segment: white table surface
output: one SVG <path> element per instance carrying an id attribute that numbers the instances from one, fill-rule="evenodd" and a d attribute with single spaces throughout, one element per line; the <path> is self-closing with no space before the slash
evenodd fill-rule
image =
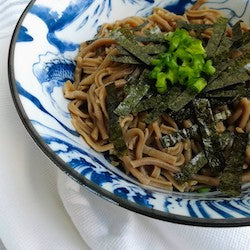
<path id="1" fill-rule="evenodd" d="M 29 246 L 29 242 L 32 244 L 29 249 L 89 249 L 80 236 L 63 206 L 57 190 L 57 168 L 42 152 L 36 145 L 28 134 L 17 114 L 10 94 L 7 73 L 7 60 L 9 44 L 14 27 L 20 15 L 29 1 L 25 0 L 0 0 L 0 108 L 0 137 L 1 141 L 0 146 L 0 238 L 7 249 L 28 249 L 24 246 Z M 30 234 L 38 239 L 30 239 Z M 26 222 L 22 226 L 21 222 Z M 50 243 L 54 242 L 54 246 Z M 47 241 L 49 245 L 46 246 Z"/>

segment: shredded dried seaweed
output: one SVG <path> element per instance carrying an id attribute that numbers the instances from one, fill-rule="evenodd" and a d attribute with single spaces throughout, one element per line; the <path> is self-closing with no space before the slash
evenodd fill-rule
<path id="1" fill-rule="evenodd" d="M 160 117 L 172 104 L 177 98 L 178 97 L 182 94 L 181 89 L 177 87 L 173 87 L 168 93 L 166 93 L 158 104 L 153 110 L 149 111 L 145 119 L 145 121 L 147 124 L 151 124 L 152 123 Z"/>
<path id="2" fill-rule="evenodd" d="M 160 103 L 165 101 L 163 100 L 167 97 L 165 95 L 161 95 L 159 94 L 155 96 L 151 96 L 150 98 L 145 99 L 138 103 L 138 104 L 132 111 L 133 114 L 136 114 L 140 112 L 146 111 L 158 106 L 162 104 Z"/>
<path id="3" fill-rule="evenodd" d="M 169 104 L 169 109 L 176 112 L 180 110 L 193 100 L 197 95 L 198 94 L 194 92 L 188 88 L 187 88 L 176 98 Z"/>
<path id="4" fill-rule="evenodd" d="M 206 52 L 208 57 L 214 57 L 218 48 L 224 33 L 225 32 L 228 21 L 228 19 L 223 17 L 220 17 L 214 25 L 213 28 L 213 32 L 211 38 L 210 38 L 206 47 Z"/>
<path id="5" fill-rule="evenodd" d="M 139 31 L 144 28 L 148 23 L 149 25 L 149 21 L 146 21 L 141 24 L 131 29 L 131 30 L 135 32 L 135 31 Z"/>
<path id="6" fill-rule="evenodd" d="M 220 134 L 219 133 L 219 137 L 220 139 L 218 143 L 220 143 L 221 150 L 225 150 L 228 146 L 230 149 L 232 145 L 232 141 L 234 133 L 229 131 L 226 131 L 224 132 Z"/>
<path id="7" fill-rule="evenodd" d="M 227 90 L 221 89 L 209 92 L 204 95 L 203 96 L 207 98 L 237 98 L 246 96 L 250 96 L 250 86 L 249 86 L 245 84 L 240 84 L 235 87 L 236 88 L 230 89 L 225 89 Z"/>
<path id="8" fill-rule="evenodd" d="M 194 116 L 193 107 L 190 105 L 186 105 L 188 106 L 184 106 L 186 107 L 181 109 L 177 112 L 171 111 L 170 110 L 169 114 L 176 122 L 181 124 L 183 121 L 191 118 Z"/>
<path id="9" fill-rule="evenodd" d="M 241 23 L 244 21 L 240 20 L 238 21 L 233 25 L 232 30 L 232 39 L 234 42 L 238 41 L 242 39 L 243 31 L 242 33 Z"/>
<path id="10" fill-rule="evenodd" d="M 113 84 L 106 86 L 107 96 L 107 109 L 109 117 L 108 128 L 109 139 L 113 144 L 117 155 L 119 156 L 123 155 L 126 151 L 127 149 L 126 144 L 124 140 L 121 128 L 119 122 L 119 118 L 114 112 L 114 111 L 119 104 L 121 102 L 117 99 L 118 94 L 117 90 Z"/>
<path id="11" fill-rule="evenodd" d="M 224 110 L 220 112 L 215 114 L 214 117 L 215 122 L 218 122 L 227 120 L 232 114 L 230 110 L 228 109 L 226 110 Z"/>
<path id="12" fill-rule="evenodd" d="M 114 30 L 111 35 L 111 37 L 115 39 L 118 43 L 121 46 L 145 64 L 150 65 L 150 63 L 152 59 L 144 50 L 142 46 L 141 46 L 135 41 L 134 36 L 128 29 L 120 29 L 118 30 Z"/>
<path id="13" fill-rule="evenodd" d="M 118 115 L 121 116 L 125 116 L 132 112 L 132 111 L 138 104 L 148 91 L 150 87 L 148 83 L 147 85 L 148 78 L 148 70 L 145 69 L 143 73 L 141 74 L 140 79 L 139 79 L 137 84 L 133 84 L 133 87 L 129 88 L 129 91 L 126 97 L 125 98 L 118 106 L 115 110 L 114 112 Z"/>
<path id="14" fill-rule="evenodd" d="M 217 89 L 221 89 L 234 85 L 238 83 L 243 83 L 249 80 L 250 80 L 250 75 L 247 70 L 243 67 L 239 69 L 233 69 L 233 68 L 227 71 L 222 72 L 220 76 L 212 82 L 209 84 L 207 86 L 204 90 L 204 92 L 207 92 L 212 91 Z"/>
<path id="15" fill-rule="evenodd" d="M 144 52 L 148 54 L 153 55 L 162 53 L 166 51 L 166 46 L 162 44 L 149 44 L 144 46 L 143 45 Z"/>
<path id="16" fill-rule="evenodd" d="M 184 128 L 174 133 L 166 135 L 161 138 L 161 143 L 164 148 L 170 147 L 175 145 L 175 144 L 184 140 L 194 138 L 199 136 L 198 131 L 198 125 L 194 125 L 189 128 Z"/>
<path id="17" fill-rule="evenodd" d="M 177 20 L 177 27 L 179 28 L 183 28 L 189 31 L 194 30 L 200 32 L 201 32 L 209 28 L 212 28 L 213 26 L 213 24 L 194 24 L 188 23 L 182 20 Z"/>
<path id="18" fill-rule="evenodd" d="M 202 98 L 204 99 L 197 99 L 193 101 L 197 123 L 198 123 L 203 143 L 204 149 L 205 154 L 208 160 L 208 163 L 212 171 L 217 172 L 221 170 L 224 165 L 224 158 L 219 141 L 219 136 L 217 132 L 216 132 L 214 119 L 210 103 L 208 99 Z"/>
<path id="19" fill-rule="evenodd" d="M 202 167 L 204 167 L 208 162 L 204 152 L 202 151 L 193 158 L 185 165 L 181 167 L 181 172 L 175 174 L 175 179 L 179 182 L 183 183 L 189 180 L 190 180 L 193 175 L 198 173 Z"/>
<path id="20" fill-rule="evenodd" d="M 135 57 L 127 55 L 128 56 L 111 56 L 108 58 L 112 61 L 126 64 L 142 64 L 142 62 L 138 61 Z"/>
<path id="21" fill-rule="evenodd" d="M 242 165 L 243 167 L 244 159 L 244 154 L 246 147 L 248 139 L 247 134 L 236 134 L 234 137 L 234 141 L 232 146 L 230 155 L 226 159 L 226 166 L 220 178 L 220 181 L 218 189 L 223 193 L 229 196 L 239 196 L 241 192 L 241 178 L 243 170 Z"/>
<path id="22" fill-rule="evenodd" d="M 221 63 L 223 59 L 227 57 L 228 55 L 229 50 L 233 43 L 232 39 L 228 37 L 227 38 L 226 32 L 225 32 L 217 49 L 215 55 L 214 59 L 214 63 Z"/>
<path id="23" fill-rule="evenodd" d="M 154 55 L 165 52 L 166 50 L 166 46 L 162 44 L 146 44 L 148 45 L 141 46 L 144 52 L 145 53 L 150 55 Z M 120 55 L 131 56 L 132 56 L 130 52 L 129 52 L 125 49 L 122 47 L 118 45 L 116 47 L 120 54 Z"/>
<path id="24" fill-rule="evenodd" d="M 166 38 L 167 34 L 165 33 L 160 33 L 156 34 L 146 33 L 145 36 L 134 35 L 135 40 L 139 42 L 145 42 L 149 43 L 147 42 L 160 43 L 166 43 Z"/>

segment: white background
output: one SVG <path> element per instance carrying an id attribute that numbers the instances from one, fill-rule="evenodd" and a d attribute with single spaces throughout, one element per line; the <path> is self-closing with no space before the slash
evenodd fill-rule
<path id="1" fill-rule="evenodd" d="M 245 250 L 250 249 L 250 227 L 225 229 L 203 228 L 184 226 L 155 220 L 127 211 L 99 198 L 85 190 L 57 169 L 54 165 L 41 151 L 31 139 L 21 122 L 14 107 L 10 94 L 7 75 L 7 60 L 10 38 L 18 18 L 28 2 L 27 0 L 0 0 L 0 140 L 0 238 L 7 249 L 27 250 L 60 249 L 105 249 L 156 249 L 177 250 L 181 249 L 190 250 L 230 249 Z"/>

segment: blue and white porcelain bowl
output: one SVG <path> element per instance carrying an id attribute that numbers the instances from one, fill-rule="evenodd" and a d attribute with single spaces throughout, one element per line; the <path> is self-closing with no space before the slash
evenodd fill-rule
<path id="1" fill-rule="evenodd" d="M 9 58 L 9 73 L 11 90 L 16 107 L 25 126 L 35 141 L 53 162 L 67 174 L 99 196 L 113 203 L 142 214 L 164 220 L 179 223 L 206 226 L 237 226 L 250 225 L 250 185 L 245 185 L 241 198 L 224 198 L 218 191 L 206 194 L 182 194 L 175 192 L 168 192 L 143 186 L 113 167 L 105 157 L 91 149 L 72 127 L 70 115 L 67 108 L 68 101 L 63 97 L 62 89 L 64 82 L 68 79 L 73 80 L 73 72 L 75 67 L 74 58 L 78 51 L 79 44 L 83 41 L 93 38 L 99 26 L 105 22 L 110 22 L 133 15 L 139 15 L 143 16 L 149 14 L 155 6 L 160 6 L 180 14 L 195 1 L 191 0 L 56 0 L 52 1 L 44 0 L 37 0 L 30 3 L 20 19 L 15 30 L 11 44 Z M 249 0 L 210 0 L 207 5 L 224 11 L 225 15 L 230 18 L 231 24 L 241 19 L 249 23 L 250 17 L 250 7 Z"/>

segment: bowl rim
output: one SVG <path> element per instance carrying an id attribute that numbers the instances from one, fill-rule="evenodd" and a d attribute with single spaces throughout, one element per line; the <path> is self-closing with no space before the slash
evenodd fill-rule
<path id="1" fill-rule="evenodd" d="M 100 197 L 116 205 L 118 205 L 124 208 L 142 215 L 161 220 L 174 223 L 188 225 L 206 227 L 231 227 L 250 226 L 250 218 L 216 219 L 196 218 L 185 216 L 172 214 L 167 212 L 163 212 L 155 209 L 147 208 L 122 198 L 108 191 L 85 178 L 84 176 L 78 173 L 55 154 L 44 141 L 34 127 L 30 121 L 21 102 L 19 94 L 17 89 L 14 71 L 14 55 L 17 39 L 22 23 L 29 11 L 31 7 L 35 4 L 36 0 L 31 0 L 20 17 L 15 27 L 10 43 L 8 57 L 8 74 L 10 90 L 15 107 L 22 122 L 29 134 L 38 146 L 53 163 L 69 176 L 82 186 L 84 186 L 88 190 Z"/>

